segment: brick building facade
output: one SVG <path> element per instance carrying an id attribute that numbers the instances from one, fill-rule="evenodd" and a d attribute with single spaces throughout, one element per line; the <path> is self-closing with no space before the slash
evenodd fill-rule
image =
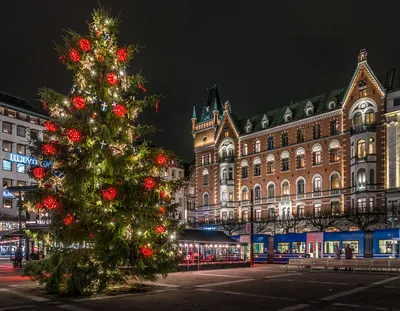
<path id="1" fill-rule="evenodd" d="M 192 118 L 192 133 L 194 138 L 196 194 L 196 214 L 198 222 L 210 222 L 233 219 L 242 219 L 246 221 L 249 217 L 249 204 L 251 189 L 254 196 L 254 219 L 259 219 L 274 216 L 329 211 L 333 213 L 341 213 L 347 209 L 356 208 L 361 211 L 372 210 L 378 206 L 382 207 L 386 206 L 386 184 L 388 175 L 386 171 L 386 96 L 391 90 L 395 75 L 393 71 L 388 72 L 381 79 L 376 76 L 368 64 L 366 51 L 362 50 L 359 55 L 357 67 L 347 87 L 313 97 L 246 119 L 240 119 L 232 114 L 229 101 L 222 103 L 216 86 L 208 90 L 208 95 L 198 119 L 194 106 Z"/>

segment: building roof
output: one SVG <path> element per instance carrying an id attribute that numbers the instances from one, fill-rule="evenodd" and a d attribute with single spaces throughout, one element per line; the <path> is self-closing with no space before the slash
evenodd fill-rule
<path id="1" fill-rule="evenodd" d="M 202 108 L 201 117 L 199 121 L 200 122 L 201 122 L 214 119 L 213 118 L 213 112 L 214 110 L 218 110 L 219 114 L 220 119 L 221 118 L 223 113 L 223 109 L 221 101 L 219 95 L 217 85 L 215 85 L 211 88 L 207 88 L 207 94 L 205 102 Z"/>
<path id="2" fill-rule="evenodd" d="M 0 92 L 0 106 L 2 106 L 22 112 L 29 114 L 29 113 L 37 115 L 42 116 L 48 117 L 48 112 L 40 107 L 35 105 L 29 104 L 27 100 L 13 96 L 3 92 Z"/>
<path id="3" fill-rule="evenodd" d="M 222 231 L 205 230 L 197 229 L 186 229 L 180 234 L 179 241 L 201 242 L 214 243 L 233 243 L 237 244 L 237 241 L 236 241 L 232 239 Z"/>

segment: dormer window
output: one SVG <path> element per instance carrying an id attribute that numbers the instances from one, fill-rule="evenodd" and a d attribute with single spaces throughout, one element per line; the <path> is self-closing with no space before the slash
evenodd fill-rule
<path id="1" fill-rule="evenodd" d="M 292 121 L 292 112 L 289 107 L 287 107 L 283 116 L 285 122 L 288 122 Z"/>
<path id="2" fill-rule="evenodd" d="M 333 101 L 331 101 L 328 106 L 328 109 L 331 110 L 335 109 L 336 103 Z"/>
<path id="3" fill-rule="evenodd" d="M 314 108 L 313 104 L 309 101 L 305 107 L 305 111 L 304 109 L 306 116 L 309 116 L 313 114 L 314 112 Z"/>
<path id="4" fill-rule="evenodd" d="M 268 128 L 269 122 L 269 120 L 267 116 L 266 115 L 265 113 L 261 121 L 262 127 L 264 130 L 267 126 Z"/>
<path id="5" fill-rule="evenodd" d="M 290 122 L 292 120 L 290 115 L 286 115 L 288 116 L 285 116 L 285 122 Z"/>
<path id="6" fill-rule="evenodd" d="M 250 133 L 252 130 L 252 124 L 248 118 L 245 129 L 246 131 L 246 133 Z"/>

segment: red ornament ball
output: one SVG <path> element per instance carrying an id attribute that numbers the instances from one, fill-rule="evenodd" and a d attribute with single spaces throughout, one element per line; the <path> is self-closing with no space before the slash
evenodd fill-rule
<path id="1" fill-rule="evenodd" d="M 150 257 L 154 252 L 152 248 L 148 246 L 143 246 L 141 249 L 141 254 L 146 257 Z"/>
<path id="2" fill-rule="evenodd" d="M 122 104 L 116 104 L 114 108 L 114 114 L 119 117 L 121 117 L 125 115 L 126 111 L 126 109 L 124 105 Z"/>
<path id="3" fill-rule="evenodd" d="M 56 131 L 56 124 L 52 121 L 46 121 L 45 126 L 48 131 L 52 131 L 52 132 Z"/>
<path id="4" fill-rule="evenodd" d="M 63 63 L 65 60 L 65 56 L 60 56 L 58 60 L 59 60 L 60 63 Z"/>
<path id="5" fill-rule="evenodd" d="M 107 76 L 107 80 L 110 85 L 114 85 L 118 83 L 118 78 L 116 74 L 114 73 L 109 73 Z"/>
<path id="6" fill-rule="evenodd" d="M 74 218 L 73 217 L 69 212 L 66 217 L 63 220 L 64 224 L 68 226 L 72 224 Z"/>
<path id="7" fill-rule="evenodd" d="M 127 53 L 126 49 L 122 48 L 118 50 L 117 53 L 117 58 L 118 60 L 124 62 L 122 61 L 126 61 L 127 57 Z"/>
<path id="8" fill-rule="evenodd" d="M 42 167 L 36 167 L 33 171 L 33 175 L 38 179 L 42 179 L 46 174 L 46 172 L 44 168 Z"/>
<path id="9" fill-rule="evenodd" d="M 85 99 L 81 96 L 75 96 L 73 99 L 73 106 L 77 109 L 83 109 L 85 107 L 86 103 Z"/>
<path id="10" fill-rule="evenodd" d="M 43 205 L 48 209 L 56 209 L 59 205 L 59 203 L 55 197 L 51 195 L 48 195 L 43 201 Z"/>
<path id="11" fill-rule="evenodd" d="M 80 48 L 84 51 L 89 51 L 91 49 L 91 45 L 89 40 L 85 38 L 81 38 L 83 39 L 80 39 L 79 44 Z"/>
<path id="12" fill-rule="evenodd" d="M 156 232 L 156 233 L 160 234 L 165 233 L 165 230 L 164 226 L 160 225 L 158 226 L 157 226 L 155 230 Z"/>
<path id="13" fill-rule="evenodd" d="M 81 139 L 81 134 L 78 130 L 74 129 L 69 129 L 67 132 L 68 139 L 72 142 L 79 142 Z"/>
<path id="14" fill-rule="evenodd" d="M 56 147 L 52 144 L 51 143 L 47 143 L 42 146 L 42 150 L 44 155 L 55 155 L 56 151 Z"/>
<path id="15" fill-rule="evenodd" d="M 146 177 L 144 180 L 144 184 L 145 188 L 147 188 L 149 190 L 153 188 L 154 188 L 155 184 L 155 182 L 153 178 L 151 177 Z"/>
<path id="16" fill-rule="evenodd" d="M 69 53 L 70 59 L 74 62 L 79 62 L 80 60 L 80 54 L 76 49 L 72 48 L 73 49 L 70 49 Z"/>
<path id="17" fill-rule="evenodd" d="M 158 165 L 165 165 L 167 162 L 167 157 L 163 154 L 161 153 L 157 156 L 156 161 Z"/>
<path id="18" fill-rule="evenodd" d="M 161 206 L 159 209 L 160 213 L 159 216 L 161 216 L 165 214 L 166 212 L 166 211 L 165 207 Z"/>
<path id="19" fill-rule="evenodd" d="M 118 193 L 116 188 L 114 187 L 110 187 L 107 189 L 102 191 L 103 198 L 110 201 L 115 199 Z"/>
<path id="20" fill-rule="evenodd" d="M 163 191 L 160 191 L 160 198 L 163 200 L 169 200 L 169 196 Z"/>

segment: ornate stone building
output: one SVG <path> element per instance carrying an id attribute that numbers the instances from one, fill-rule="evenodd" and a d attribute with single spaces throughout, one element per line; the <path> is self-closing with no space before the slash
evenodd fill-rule
<path id="1" fill-rule="evenodd" d="M 393 89 L 394 71 L 387 72 L 381 79 L 377 77 L 368 64 L 366 50 L 361 50 L 353 76 L 346 87 L 313 97 L 242 120 L 235 116 L 228 101 L 222 103 L 216 86 L 208 90 L 207 98 L 198 117 L 194 106 L 192 118 L 192 133 L 194 138 L 196 194 L 196 214 L 198 222 L 238 219 L 248 220 L 250 194 L 252 189 L 254 196 L 254 219 L 268 218 L 272 216 L 324 211 L 339 213 L 351 208 L 367 211 L 379 206 L 386 206 L 386 186 L 388 177 L 391 187 L 399 189 L 399 169 L 387 171 L 385 165 L 387 156 L 396 166 L 400 159 L 400 146 L 387 153 L 386 144 L 386 95 Z M 391 135 L 400 136 L 395 113 L 395 129 Z"/>

